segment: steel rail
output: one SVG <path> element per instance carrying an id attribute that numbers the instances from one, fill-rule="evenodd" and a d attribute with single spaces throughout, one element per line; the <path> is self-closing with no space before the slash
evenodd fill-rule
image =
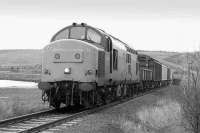
<path id="1" fill-rule="evenodd" d="M 1 120 L 0 123 L 0 127 L 2 127 L 6 125 L 6 126 L 11 124 L 23 121 L 37 117 L 51 113 L 55 112 L 57 110 L 53 109 L 49 109 L 51 110 L 47 110 L 33 113 L 20 116 L 12 118 L 7 119 L 5 120 Z"/>

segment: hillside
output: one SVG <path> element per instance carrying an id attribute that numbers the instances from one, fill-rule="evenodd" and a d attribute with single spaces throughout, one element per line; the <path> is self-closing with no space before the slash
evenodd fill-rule
<path id="1" fill-rule="evenodd" d="M 168 58 L 165 58 L 166 61 L 181 65 L 181 66 L 186 67 L 187 67 L 188 61 L 191 62 L 189 60 L 194 58 L 192 57 L 194 53 L 180 53 L 180 54 L 167 57 Z"/>
<path id="2" fill-rule="evenodd" d="M 181 53 L 176 52 L 172 52 L 162 51 L 150 51 L 138 50 L 139 53 L 145 54 L 150 56 L 153 57 L 161 59 L 165 59 L 171 56 L 177 55 Z"/>
<path id="3" fill-rule="evenodd" d="M 0 50 L 0 66 L 5 65 L 5 66 L 16 65 L 34 65 L 41 64 L 41 50 L 25 49 L 27 50 Z"/>
<path id="4" fill-rule="evenodd" d="M 180 55 L 185 55 L 185 53 L 174 52 L 158 51 L 148 51 L 138 50 L 138 53 L 145 54 L 150 56 L 161 62 L 166 65 L 172 68 L 180 70 L 183 70 L 184 62 L 178 60 L 183 60 L 181 59 L 180 59 Z"/>

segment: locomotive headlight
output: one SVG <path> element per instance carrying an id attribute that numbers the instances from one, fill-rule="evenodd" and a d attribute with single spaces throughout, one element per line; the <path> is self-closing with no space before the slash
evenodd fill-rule
<path id="1" fill-rule="evenodd" d="M 64 70 L 64 74 L 70 74 L 71 72 L 71 68 L 65 68 Z"/>

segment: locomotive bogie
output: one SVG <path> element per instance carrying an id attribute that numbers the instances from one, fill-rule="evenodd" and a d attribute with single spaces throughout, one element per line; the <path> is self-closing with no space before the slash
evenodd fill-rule
<path id="1" fill-rule="evenodd" d="M 117 82 L 117 84 L 122 83 L 120 82 L 135 83 L 139 82 L 139 72 L 137 72 L 136 67 L 138 62 L 137 59 L 137 55 L 138 54 L 129 52 L 123 43 L 113 38 L 112 37 L 113 51 L 113 60 L 112 65 L 113 63 L 113 70 L 111 74 L 110 75 L 110 79 L 111 77 L 112 81 Z"/>

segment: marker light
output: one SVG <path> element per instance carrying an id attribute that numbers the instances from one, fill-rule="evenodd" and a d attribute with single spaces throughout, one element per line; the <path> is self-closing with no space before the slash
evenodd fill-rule
<path id="1" fill-rule="evenodd" d="M 44 74 L 49 75 L 51 75 L 51 73 L 48 69 L 44 69 Z"/>
<path id="2" fill-rule="evenodd" d="M 80 53 L 77 53 L 74 55 L 75 59 L 80 59 L 81 56 Z"/>
<path id="3" fill-rule="evenodd" d="M 70 74 L 71 72 L 71 68 L 65 68 L 64 71 L 65 74 Z"/>
<path id="4" fill-rule="evenodd" d="M 75 26 L 78 24 L 74 22 L 73 21 L 72 25 Z"/>

